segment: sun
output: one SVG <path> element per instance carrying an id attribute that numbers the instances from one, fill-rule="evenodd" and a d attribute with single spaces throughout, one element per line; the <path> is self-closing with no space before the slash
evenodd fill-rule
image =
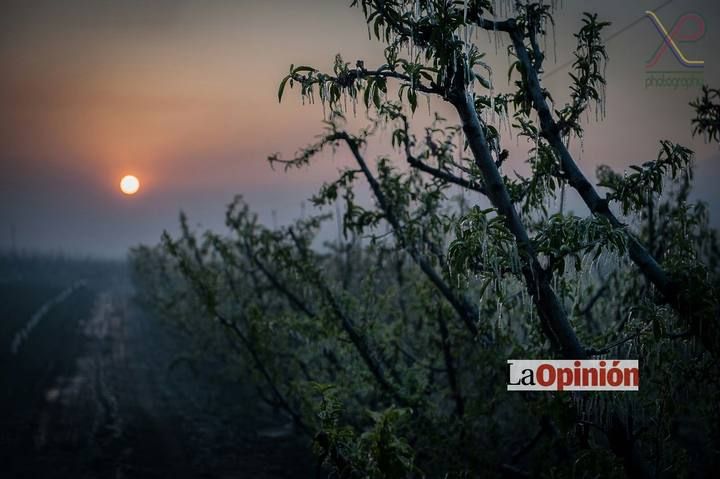
<path id="1" fill-rule="evenodd" d="M 140 185 L 138 178 L 132 175 L 127 175 L 122 178 L 120 182 L 120 188 L 123 193 L 127 195 L 132 195 L 136 193 L 139 189 Z"/>

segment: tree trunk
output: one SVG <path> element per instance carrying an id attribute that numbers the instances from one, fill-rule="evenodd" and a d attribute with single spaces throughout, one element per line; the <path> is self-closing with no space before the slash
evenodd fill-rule
<path id="1" fill-rule="evenodd" d="M 450 96 L 450 101 L 458 111 L 469 146 L 474 156 L 475 162 L 482 174 L 487 195 L 493 206 L 504 219 L 508 228 L 515 237 L 521 258 L 523 276 L 529 293 L 533 299 L 539 314 L 543 330 L 564 357 L 581 359 L 586 357 L 586 352 L 576 335 L 558 298 L 550 284 L 551 274 L 541 267 L 526 230 L 511 200 L 507 189 L 491 154 L 490 149 L 482 129 L 472 98 L 467 91 L 463 91 Z"/>

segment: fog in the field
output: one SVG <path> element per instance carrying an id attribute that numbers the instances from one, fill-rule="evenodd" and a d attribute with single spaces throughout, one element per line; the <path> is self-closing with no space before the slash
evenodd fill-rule
<path id="1" fill-rule="evenodd" d="M 176 230 L 178 210 L 186 210 L 193 224 L 222 229 L 224 207 L 238 192 L 268 221 L 285 222 L 301 214 L 301 203 L 350 160 L 344 150 L 322 156 L 308 171 L 271 171 L 265 158 L 275 151 L 290 155 L 322 131 L 322 106 L 303 106 L 296 91 L 289 90 L 282 105 L 277 102 L 277 85 L 291 64 L 307 64 L 329 69 L 338 51 L 350 62 L 363 58 L 368 66 L 382 62 L 382 45 L 369 40 L 362 12 L 345 1 L 274 0 L 270 1 L 170 0 L 154 1 L 4 0 L 0 6 L 0 246 L 120 257 L 134 243 L 156 243 L 163 229 Z M 698 13 L 706 24 L 703 38 L 679 45 L 688 58 L 706 60 L 702 73 L 705 83 L 720 88 L 720 67 L 715 49 L 720 42 L 720 3 L 713 1 L 563 1 L 557 12 L 555 33 L 547 37 L 546 84 L 559 108 L 567 96 L 568 70 L 582 11 L 594 11 L 614 24 L 607 30 L 609 58 L 606 118 L 599 122 L 590 114 L 583 145 L 576 141 L 571 145 L 583 169 L 591 175 L 600 162 L 619 168 L 656 158 L 660 138 L 682 143 L 696 150 L 696 196 L 710 203 L 714 225 L 720 224 L 720 200 L 716 192 L 720 169 L 720 148 L 691 137 L 689 101 L 699 94 L 699 89 L 646 87 L 646 64 L 663 41 L 644 11 L 653 9 L 669 29 L 686 12 Z M 497 90 L 507 90 L 507 40 L 497 46 L 495 35 L 479 32 L 476 42 L 487 52 Z M 521 170 L 526 144 L 506 135 L 505 145 L 512 153 L 506 168 Z M 120 192 L 117 184 L 124 174 L 135 174 L 142 181 L 139 193 L 129 198 Z M 664 71 L 683 70 L 669 50 L 653 69 Z M 454 114 L 440 101 L 432 100 L 429 109 L 454 121 Z M 387 133 L 369 148 L 372 155 L 389 151 Z M 428 123 L 428 107 L 423 100 L 414 118 L 418 126 Z M 352 127 L 364 125 L 366 111 L 360 107 Z M 585 210 L 570 198 L 576 212 Z"/>

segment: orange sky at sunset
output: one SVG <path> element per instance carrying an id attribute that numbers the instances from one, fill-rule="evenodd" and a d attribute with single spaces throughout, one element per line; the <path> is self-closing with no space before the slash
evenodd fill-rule
<path id="1" fill-rule="evenodd" d="M 344 160 L 342 154 L 306 172 L 272 172 L 264 158 L 277 150 L 287 155 L 307 143 L 321 130 L 321 106 L 302 107 L 296 91 L 288 92 L 282 105 L 277 103 L 277 86 L 291 63 L 328 67 L 338 51 L 350 62 L 362 57 L 370 65 L 381 59 L 382 45 L 369 41 L 361 12 L 344 1 L 134 1 L 123 2 L 70 0 L 66 2 L 10 0 L 1 6 L 0 32 L 0 152 L 2 164 L 0 191 L 2 225 L 14 225 L 19 243 L 30 249 L 48 249 L 118 256 L 135 243 L 157 241 L 163 228 L 175 228 L 178 210 L 183 207 L 197 223 L 220 228 L 225 205 L 235 193 L 243 193 L 265 218 L 275 209 L 285 221 L 299 214 L 299 201 L 311 195 L 323 179 L 329 179 Z M 718 172 L 719 150 L 690 137 L 688 102 L 698 91 L 645 90 L 644 64 L 659 42 L 651 24 L 641 23 L 608 44 L 611 59 L 608 69 L 608 120 L 589 126 L 580 164 L 591 173 L 598 162 L 621 166 L 653 159 L 660 137 L 681 141 L 697 150 L 701 177 L 698 195 L 713 203 L 717 198 L 710 178 Z M 581 10 L 594 10 L 615 23 L 609 33 L 629 24 L 660 2 L 586 1 L 572 2 L 557 14 L 558 61 L 567 61 Z M 698 1 L 676 2 L 662 11 L 670 19 L 689 10 L 701 12 L 708 25 L 704 40 L 687 51 L 706 58 L 705 81 L 720 87 L 720 72 L 712 46 L 720 44 L 720 6 Z M 478 41 L 488 50 L 500 89 L 505 88 L 507 58 L 481 35 Z M 133 198 L 123 198 L 116 185 L 124 174 L 138 175 L 143 187 Z M 565 70 L 548 78 L 546 83 L 560 100 L 567 76 Z M 514 140 L 508 140 L 517 169 L 522 167 L 521 149 Z M 424 101 L 417 115 L 418 123 L 428 122 Z M 8 246 L 8 233 L 0 229 L 0 247 Z M 455 120 L 438 101 L 432 107 Z M 381 145 L 370 148 L 374 152 L 389 151 Z M 363 125 L 364 110 L 355 122 Z"/>
<path id="2" fill-rule="evenodd" d="M 103 34 L 104 43 L 95 39 L 102 31 L 101 26 L 85 25 L 77 30 L 45 33 L 43 38 L 25 39 L 17 45 L 5 45 L 4 53 L 15 62 L 3 84 L 3 104 L 14 110 L 12 145 L 18 153 L 35 153 L 38 147 L 47 152 L 68 151 L 87 160 L 85 167 L 102 175 L 117 175 L 126 170 L 139 171 L 150 182 L 162 181 L 172 185 L 223 178 L 228 173 L 222 168 L 210 177 L 198 178 L 191 165 L 177 165 L 178 157 L 214 157 L 241 147 L 245 155 L 262 158 L 273 150 L 279 130 L 299 145 L 317 132 L 318 121 L 308 121 L 309 111 L 297 108 L 294 102 L 277 105 L 275 83 L 286 70 L 295 53 L 285 49 L 287 39 L 238 11 L 232 16 L 213 15 L 205 19 L 181 15 L 170 25 L 160 23 L 156 29 L 140 27 L 138 34 L 116 30 Z M 244 161 L 243 172 L 255 176 L 266 172 L 265 163 Z M 352 11 L 343 6 L 337 10 L 350 18 L 343 30 L 354 27 L 364 34 L 364 29 L 356 22 Z M 309 61 L 326 62 L 329 54 L 302 54 Z M 306 37 L 307 53 L 316 48 L 312 39 Z M 195 166 L 212 171 L 215 165 L 204 162 Z"/>

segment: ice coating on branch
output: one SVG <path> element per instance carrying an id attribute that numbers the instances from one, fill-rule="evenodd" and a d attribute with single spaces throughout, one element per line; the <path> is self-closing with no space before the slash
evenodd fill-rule
<path id="1" fill-rule="evenodd" d="M 536 128 L 534 137 L 533 142 L 534 143 L 533 150 L 533 160 L 537 160 L 537 159 L 539 155 L 540 137 L 540 131 L 541 129 L 539 125 L 539 117 L 536 122 Z"/>
<path id="2" fill-rule="evenodd" d="M 322 106 L 323 114 L 323 120 L 327 120 L 326 107 L 326 102 L 329 102 L 329 96 L 327 82 L 323 81 L 322 80 L 320 88 L 320 97 Z"/>
<path id="3" fill-rule="evenodd" d="M 556 33 L 556 29 L 554 23 L 555 22 L 550 22 L 552 32 L 553 52 L 554 58 L 554 62 L 557 63 L 557 46 Z M 547 19 L 546 22 L 547 24 Z"/>

